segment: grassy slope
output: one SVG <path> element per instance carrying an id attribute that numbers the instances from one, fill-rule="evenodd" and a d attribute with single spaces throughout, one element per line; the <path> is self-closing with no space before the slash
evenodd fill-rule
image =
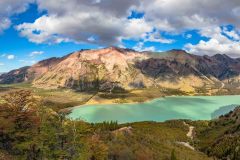
<path id="1" fill-rule="evenodd" d="M 151 88 L 145 89 L 131 90 L 124 92 L 116 92 L 112 93 L 104 92 L 93 91 L 87 92 L 77 92 L 73 90 L 67 89 L 59 89 L 47 90 L 35 88 L 30 85 L 32 84 L 19 83 L 21 84 L 1 85 L 0 83 L 0 96 L 7 93 L 7 92 L 22 89 L 28 89 L 33 91 L 36 95 L 41 96 L 44 100 L 45 105 L 50 106 L 56 111 L 66 108 L 84 104 L 88 103 L 89 104 L 97 104 L 102 103 L 100 104 L 119 103 L 131 103 L 144 102 L 156 98 L 164 96 L 181 95 L 208 95 L 211 91 L 211 95 L 229 95 L 233 94 L 235 95 L 240 93 L 240 89 L 235 87 L 229 87 L 229 85 L 225 85 L 225 88 L 219 89 L 220 85 L 212 86 L 211 88 L 205 87 L 207 88 L 195 88 L 196 93 L 190 92 L 184 92 L 177 89 L 163 88 Z"/>
<path id="2" fill-rule="evenodd" d="M 96 94 L 95 92 L 80 92 L 82 93 L 71 91 L 73 90 L 62 89 L 50 90 L 46 90 L 42 89 L 34 88 L 29 84 L 13 84 L 11 85 L 0 85 L 0 96 L 5 94 L 11 91 L 21 90 L 22 89 L 29 90 L 33 91 L 35 95 L 39 96 L 44 99 L 43 100 L 44 105 L 48 106 L 55 110 L 56 111 L 66 108 L 71 107 L 78 105 L 85 104 L 92 96 Z"/>
<path id="3" fill-rule="evenodd" d="M 187 131 L 188 133 L 188 127 L 184 126 L 182 121 L 167 121 L 169 122 L 161 123 L 150 123 L 152 122 L 146 123 L 137 123 L 133 125 L 133 127 L 138 129 L 138 131 L 137 136 L 142 137 L 146 141 L 150 142 L 148 145 L 149 148 L 153 148 L 154 152 L 158 154 L 156 156 L 160 159 L 168 159 L 169 155 L 169 151 L 174 150 L 176 151 L 176 155 L 179 159 L 200 160 L 211 159 L 197 151 L 194 151 L 183 146 L 176 144 L 176 142 L 185 142 L 190 141 L 186 136 Z"/>
<path id="4" fill-rule="evenodd" d="M 231 112 L 223 116 L 222 116 L 218 119 L 210 121 L 194 121 L 190 123 L 196 127 L 196 131 L 195 146 L 200 150 L 204 152 L 210 156 L 214 156 L 218 158 L 225 159 L 240 159 L 240 108 L 236 108 L 234 112 Z"/>
<path id="5" fill-rule="evenodd" d="M 0 85 L 0 96 L 5 94 L 11 91 L 14 91 L 22 89 L 31 90 L 37 95 L 43 98 L 43 102 L 45 105 L 50 107 L 56 111 L 84 104 L 97 104 L 101 103 L 101 104 L 124 103 L 135 103 L 144 102 L 156 98 L 164 96 L 173 95 L 187 95 L 187 93 L 178 90 L 170 89 L 164 89 L 154 88 L 146 89 L 132 90 L 124 92 L 113 92 L 115 93 L 102 92 L 93 91 L 87 92 L 77 92 L 73 90 L 67 89 L 51 89 L 53 90 L 40 89 L 32 87 L 31 84 L 27 84 L 21 83 L 22 84 Z"/>
<path id="6" fill-rule="evenodd" d="M 120 127 L 133 127 L 130 134 L 123 133 L 115 134 L 111 134 L 114 133 L 103 129 L 101 131 L 101 126 L 96 127 L 96 129 L 100 129 L 100 131 L 95 131 L 96 134 L 100 135 L 101 139 L 107 147 L 109 152 L 107 153 L 111 157 L 118 157 L 117 160 L 123 160 L 127 159 L 131 160 L 134 159 L 138 160 L 141 159 L 146 160 L 144 159 L 153 160 L 170 160 L 172 151 L 175 151 L 176 156 L 178 160 L 212 160 L 202 153 L 198 151 L 194 151 L 184 146 L 178 144 L 175 142 L 186 142 L 191 140 L 185 135 L 188 131 L 188 127 L 185 126 L 182 121 L 169 121 L 164 123 L 148 122 L 142 122 L 126 124 L 121 125 Z"/>

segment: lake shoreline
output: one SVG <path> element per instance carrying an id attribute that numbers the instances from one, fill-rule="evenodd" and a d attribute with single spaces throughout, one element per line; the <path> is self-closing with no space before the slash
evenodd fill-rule
<path id="1" fill-rule="evenodd" d="M 80 118 L 87 119 L 88 122 L 93 122 L 108 121 L 115 120 L 121 123 L 126 123 L 142 121 L 151 121 L 162 122 L 167 120 L 178 119 L 201 120 L 211 120 L 213 115 L 216 111 L 220 111 L 220 115 L 223 111 L 225 114 L 225 110 L 221 110 L 221 108 L 227 107 L 227 111 L 233 107 L 230 107 L 234 105 L 236 106 L 240 105 L 240 95 L 223 95 L 219 96 L 170 96 L 157 98 L 146 102 L 136 103 L 108 104 L 87 104 L 79 106 L 73 107 L 69 111 L 69 116 L 74 119 Z"/>
<path id="2" fill-rule="evenodd" d="M 83 106 L 87 106 L 96 105 L 96 106 L 101 105 L 125 105 L 138 104 L 142 104 L 150 102 L 161 98 L 174 97 L 199 97 L 197 96 L 210 97 L 208 96 L 213 97 L 218 97 L 223 96 L 221 97 L 228 96 L 240 96 L 240 94 L 238 95 L 172 95 L 159 97 L 147 100 L 143 102 L 135 102 L 119 103 L 113 103 L 115 102 L 108 103 L 110 102 L 104 103 L 105 102 L 101 103 L 91 103 L 85 102 L 87 103 L 83 104 L 77 106 L 66 108 L 67 109 L 70 111 L 73 109 L 75 109 Z"/>

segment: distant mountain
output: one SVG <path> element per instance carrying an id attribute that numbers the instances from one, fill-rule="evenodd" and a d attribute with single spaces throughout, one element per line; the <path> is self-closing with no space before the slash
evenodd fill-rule
<path id="1" fill-rule="evenodd" d="M 95 89 L 104 91 L 118 89 L 125 90 L 137 88 L 164 87 L 180 89 L 186 91 L 193 91 L 197 88 L 222 84 L 230 82 L 239 84 L 240 66 L 240 59 L 235 59 L 231 58 L 226 55 L 217 54 L 214 56 L 199 56 L 190 54 L 182 50 L 172 50 L 160 53 L 148 52 L 138 52 L 133 50 L 114 47 L 95 50 L 84 50 L 72 53 L 62 58 L 51 58 L 40 62 L 30 67 L 25 67 L 11 71 L 0 76 L 0 83 L 6 84 L 24 82 L 31 82 L 35 87 L 44 88 L 70 88 L 78 90 L 88 90 Z"/>
<path id="2" fill-rule="evenodd" d="M 37 78 L 46 72 L 52 67 L 59 62 L 60 62 L 61 59 L 59 58 L 52 58 L 45 60 L 41 61 L 36 64 L 32 66 L 28 66 L 24 67 L 14 70 L 11 71 L 7 73 L 2 74 L 0 77 L 0 83 L 4 84 L 8 84 L 26 82 L 31 82 L 36 78 Z"/>

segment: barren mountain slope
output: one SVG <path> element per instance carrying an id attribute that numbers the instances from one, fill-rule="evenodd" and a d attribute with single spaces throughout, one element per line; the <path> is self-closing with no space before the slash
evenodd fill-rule
<path id="1" fill-rule="evenodd" d="M 61 58 L 53 58 L 42 61 L 30 67 L 26 67 L 4 74 L 0 76 L 0 83 L 8 83 L 31 82 L 35 87 L 44 88 L 70 88 L 83 91 L 88 90 L 99 90 L 104 91 L 121 90 L 125 90 L 137 88 L 148 88 L 152 87 L 167 88 L 172 88 L 190 92 L 194 92 L 196 88 L 203 88 L 216 86 L 221 87 L 227 84 L 235 86 L 239 86 L 240 64 L 240 60 L 231 58 L 225 55 L 216 54 L 215 56 L 199 56 L 190 54 L 182 50 L 173 50 L 166 52 L 157 53 L 151 52 L 137 52 L 133 50 L 113 47 L 95 50 L 83 50 L 73 53 Z"/>
<path id="2" fill-rule="evenodd" d="M 114 88 L 122 88 L 127 89 L 131 88 L 131 84 L 135 87 L 141 87 L 142 83 L 148 84 L 148 79 L 138 70 L 133 67 L 136 60 L 140 60 L 148 58 L 147 56 L 131 50 L 124 50 L 113 47 L 99 50 L 86 50 L 74 53 L 70 55 L 59 63 L 45 74 L 40 77 L 35 79 L 33 83 L 35 87 L 48 88 L 66 87 L 73 88 L 78 90 L 99 89 L 104 90 Z"/>

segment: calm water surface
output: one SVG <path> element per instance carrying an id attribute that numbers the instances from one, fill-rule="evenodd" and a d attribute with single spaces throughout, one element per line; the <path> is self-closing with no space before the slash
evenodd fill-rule
<path id="1" fill-rule="evenodd" d="M 90 122 L 96 122 L 109 121 L 113 120 L 122 123 L 142 121 L 156 121 L 160 122 L 172 119 L 180 119 L 203 120 L 209 120 L 223 114 L 227 113 L 232 110 L 238 105 L 240 105 L 240 95 L 235 96 L 185 96 L 171 97 L 159 98 L 149 102 L 138 104 L 121 104 L 99 105 L 84 105 L 73 109 L 71 114 L 68 116 L 73 119 L 81 119 Z"/>

